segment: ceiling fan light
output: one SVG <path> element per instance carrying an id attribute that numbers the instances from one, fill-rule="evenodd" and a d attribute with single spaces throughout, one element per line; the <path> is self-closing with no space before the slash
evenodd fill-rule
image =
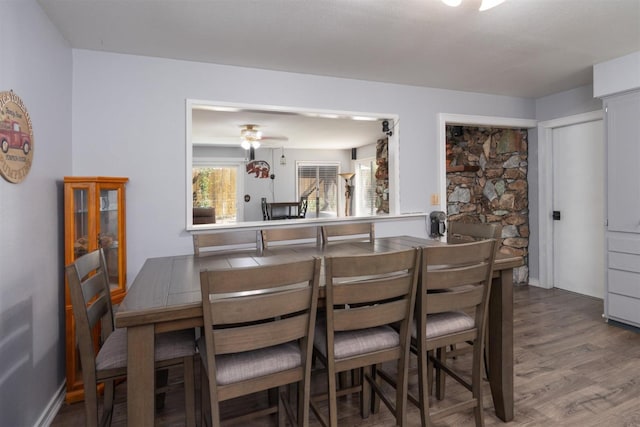
<path id="1" fill-rule="evenodd" d="M 248 140 L 243 138 L 241 142 L 241 147 L 246 150 L 248 150 L 251 146 L 251 145 Z"/>
<path id="2" fill-rule="evenodd" d="M 251 142 L 251 146 L 255 149 L 258 149 L 260 146 L 260 142 L 257 140 L 255 140 Z"/>
<path id="3" fill-rule="evenodd" d="M 482 2 L 480 6 L 479 11 L 485 11 L 499 5 L 505 1 L 506 0 L 482 0 Z"/>
<path id="4" fill-rule="evenodd" d="M 452 7 L 456 7 L 460 5 L 462 1 L 463 0 L 442 0 L 443 3 L 448 6 Z"/>

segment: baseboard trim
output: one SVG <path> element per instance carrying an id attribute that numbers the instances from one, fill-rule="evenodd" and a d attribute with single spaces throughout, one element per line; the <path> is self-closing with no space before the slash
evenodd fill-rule
<path id="1" fill-rule="evenodd" d="M 64 401 L 66 386 L 66 379 L 63 381 L 45 409 L 35 424 L 35 426 L 40 427 L 47 427 L 52 424 L 53 421 Z"/>

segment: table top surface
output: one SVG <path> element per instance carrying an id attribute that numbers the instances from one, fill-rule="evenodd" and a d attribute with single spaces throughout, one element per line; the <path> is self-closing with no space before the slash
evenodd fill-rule
<path id="1" fill-rule="evenodd" d="M 262 252 L 251 250 L 226 251 L 217 253 L 207 253 L 196 256 L 192 254 L 148 259 L 143 266 L 128 291 L 116 314 L 116 325 L 122 327 L 151 322 L 162 317 L 167 313 L 173 312 L 172 319 L 201 315 L 200 279 L 199 274 L 201 270 L 249 267 L 308 259 L 312 257 L 339 256 L 372 253 L 381 253 L 407 249 L 420 246 L 429 246 L 447 244 L 435 240 L 406 236 L 376 238 L 374 242 L 337 242 L 322 246 L 308 243 L 271 246 Z M 523 264 L 522 257 L 506 255 L 499 253 L 496 260 L 495 270 L 512 269 Z M 321 277 L 321 286 L 324 281 Z"/>

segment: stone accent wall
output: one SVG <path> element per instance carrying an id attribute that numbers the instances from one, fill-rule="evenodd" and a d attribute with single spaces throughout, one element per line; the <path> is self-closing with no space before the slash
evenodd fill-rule
<path id="1" fill-rule="evenodd" d="M 376 182 L 376 214 L 389 214 L 389 190 L 388 167 L 388 138 L 378 139 L 376 146 L 376 165 L 377 165 L 375 174 Z"/>
<path id="2" fill-rule="evenodd" d="M 447 209 L 448 221 L 453 222 L 458 221 L 472 223 L 502 223 L 502 243 L 499 251 L 503 253 L 523 256 L 525 260 L 524 266 L 514 270 L 514 283 L 528 283 L 528 247 L 529 233 L 528 188 L 527 178 L 528 166 L 528 134 L 526 129 L 509 129 L 457 126 L 446 126 L 447 160 Z"/>

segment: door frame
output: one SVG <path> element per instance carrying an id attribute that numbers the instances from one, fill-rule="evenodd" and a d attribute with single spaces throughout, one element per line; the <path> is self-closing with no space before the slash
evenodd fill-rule
<path id="1" fill-rule="evenodd" d="M 604 119 L 603 109 L 590 112 L 568 116 L 541 122 L 537 124 L 538 138 L 538 219 L 539 270 L 537 286 L 548 289 L 553 288 L 554 256 L 553 249 L 553 221 L 552 217 L 553 199 L 553 157 L 552 153 L 553 129 L 556 128 L 585 123 Z M 604 132 L 602 138 L 606 141 Z"/>

